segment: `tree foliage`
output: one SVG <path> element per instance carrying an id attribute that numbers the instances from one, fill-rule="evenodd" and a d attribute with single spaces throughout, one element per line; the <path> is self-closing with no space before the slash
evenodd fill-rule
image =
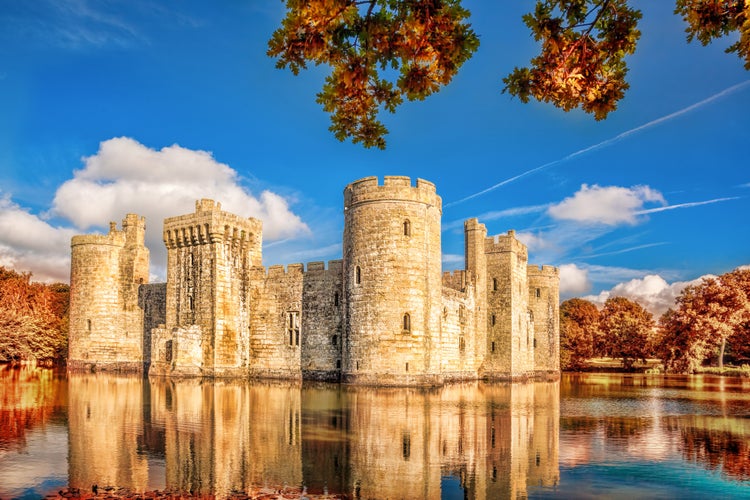
<path id="1" fill-rule="evenodd" d="M 745 61 L 744 67 L 750 71 L 750 2 L 743 0 L 677 0 L 675 13 L 681 15 L 688 25 L 686 29 L 688 41 L 692 41 L 697 38 L 703 45 L 707 45 L 715 39 L 723 37 L 735 31 L 739 32 L 739 40 L 726 49 L 727 53 L 735 53 Z"/>
<path id="2" fill-rule="evenodd" d="M 448 84 L 459 69 L 478 48 L 479 40 L 467 21 L 470 13 L 456 0 L 286 0 L 286 16 L 268 43 L 268 55 L 277 59 L 277 68 L 289 68 L 295 75 L 309 63 L 329 65 L 332 69 L 316 99 L 331 116 L 331 130 L 339 140 L 350 139 L 367 147 L 384 148 L 387 130 L 377 117 L 382 108 L 392 112 L 405 100 L 421 100 Z M 638 28 L 641 12 L 631 6 L 634 0 L 537 0 L 534 11 L 522 17 L 534 38 L 541 46 L 540 54 L 532 59 L 527 67 L 516 68 L 505 78 L 503 90 L 525 102 L 533 99 L 551 103 L 567 111 L 579 107 L 600 121 L 615 109 L 629 87 L 625 79 L 628 69 L 624 58 L 634 52 L 640 35 Z M 675 12 L 686 20 L 688 42 L 696 39 L 705 45 L 716 39 L 735 32 L 739 33 L 739 39 L 726 50 L 744 59 L 746 68 L 750 70 L 750 2 L 743 0 L 676 0 Z"/>
<path id="3" fill-rule="evenodd" d="M 650 354 L 651 339 L 655 324 L 652 314 L 645 309 L 638 303 L 624 297 L 610 297 L 605 303 L 600 313 L 599 327 L 604 338 L 603 349 L 605 355 L 615 358 L 621 358 L 624 369 L 630 369 L 636 359 L 644 361 Z"/>
<path id="4" fill-rule="evenodd" d="M 461 0 L 286 0 L 287 15 L 269 42 L 268 56 L 277 58 L 277 68 L 290 68 L 295 75 L 309 63 L 330 65 L 332 70 L 316 99 L 331 116 L 331 130 L 340 141 L 350 136 L 354 143 L 384 148 L 387 129 L 376 117 L 382 107 L 393 113 L 403 99 L 421 100 L 448 84 L 461 66 L 478 48 L 479 40 L 466 21 L 470 13 L 461 6 Z"/>
<path id="5" fill-rule="evenodd" d="M 701 365 L 706 358 L 718 350 L 719 364 L 723 367 L 723 359 L 727 344 L 734 342 L 741 348 L 746 347 L 750 338 L 750 268 L 727 273 L 716 278 L 706 278 L 699 284 L 686 287 L 676 301 L 676 307 L 663 315 L 659 322 L 661 333 L 661 350 L 660 354 L 668 370 L 679 372 L 692 372 Z"/>
<path id="6" fill-rule="evenodd" d="M 30 281 L 31 273 L 20 273 L 0 267 L 0 361 L 13 362 L 32 360 L 49 362 L 64 357 L 67 344 L 67 313 L 69 298 L 69 286 L 61 283 L 49 285 Z"/>
<path id="7" fill-rule="evenodd" d="M 563 302 L 560 307 L 560 352 L 562 369 L 576 371 L 586 366 L 586 361 L 594 355 L 594 348 L 595 340 L 598 336 L 599 311 L 592 302 L 578 298 L 573 298 Z"/>
<path id="8" fill-rule="evenodd" d="M 526 102 L 532 97 L 540 101 L 549 102 L 567 111 L 579 106 L 585 111 L 593 114 L 597 120 L 605 118 L 609 112 L 613 111 L 629 86 L 625 80 L 627 68 L 624 58 L 635 51 L 637 41 L 641 35 L 636 26 L 641 16 L 640 11 L 629 7 L 627 0 L 542 0 L 537 2 L 535 11 L 524 16 L 524 21 L 534 37 L 542 46 L 540 55 L 532 59 L 530 67 L 517 68 L 503 80 L 506 85 L 504 90 Z"/>

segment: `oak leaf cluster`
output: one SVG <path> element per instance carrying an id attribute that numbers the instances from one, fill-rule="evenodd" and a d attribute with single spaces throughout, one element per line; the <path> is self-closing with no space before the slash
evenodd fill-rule
<path id="1" fill-rule="evenodd" d="M 286 0 L 286 16 L 269 41 L 267 54 L 276 59 L 278 68 L 288 68 L 296 75 L 309 64 L 327 65 L 332 69 L 316 99 L 331 116 L 330 129 L 339 140 L 350 139 L 367 147 L 384 148 L 387 129 L 377 117 L 382 109 L 393 113 L 404 100 L 422 100 L 449 84 L 460 68 L 477 50 L 480 41 L 468 21 L 471 13 L 455 0 Z M 632 6 L 634 0 L 538 0 L 533 11 L 522 18 L 542 50 L 527 66 L 515 68 L 504 80 L 503 90 L 525 102 L 534 99 L 552 104 L 566 111 L 579 108 L 600 120 L 616 109 L 628 88 L 626 57 L 635 52 L 640 33 L 638 26 L 642 12 Z M 705 45 L 719 38 L 736 33 L 740 36 L 726 51 L 738 54 L 750 70 L 750 2 L 743 0 L 676 0 L 675 13 L 685 19 L 688 42 L 696 39 Z"/>

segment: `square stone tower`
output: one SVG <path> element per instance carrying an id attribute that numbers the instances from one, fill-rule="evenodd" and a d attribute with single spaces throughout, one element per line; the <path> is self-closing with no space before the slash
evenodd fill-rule
<path id="1" fill-rule="evenodd" d="M 167 250 L 166 337 L 156 340 L 164 343 L 157 350 L 164 355 L 160 361 L 172 364 L 166 370 L 184 374 L 226 376 L 243 374 L 248 367 L 250 327 L 248 295 L 248 279 L 250 268 L 261 265 L 262 221 L 252 218 L 244 218 L 221 210 L 221 204 L 208 199 L 197 200 L 194 213 L 165 219 L 163 235 Z"/>

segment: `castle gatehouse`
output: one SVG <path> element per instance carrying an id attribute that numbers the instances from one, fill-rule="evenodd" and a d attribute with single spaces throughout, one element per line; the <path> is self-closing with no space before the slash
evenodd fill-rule
<path id="1" fill-rule="evenodd" d="M 432 182 L 400 176 L 386 176 L 381 185 L 374 176 L 350 183 L 344 190 L 343 260 L 262 267 L 262 222 L 254 218 L 243 218 L 222 210 L 220 202 L 197 200 L 194 213 L 165 219 L 163 237 L 167 250 L 167 283 L 148 284 L 149 252 L 144 243 L 145 219 L 128 213 L 119 231 L 113 222 L 107 235 L 75 235 L 71 242 L 71 289 L 68 369 L 72 370 L 135 371 L 155 376 L 234 377 L 326 380 L 375 385 L 437 385 L 451 381 L 481 379 L 519 379 L 559 376 L 559 271 L 556 267 L 529 265 L 526 246 L 513 233 L 487 237 L 487 228 L 476 219 L 465 220 L 465 269 L 442 272 L 441 231 L 442 201 Z"/>

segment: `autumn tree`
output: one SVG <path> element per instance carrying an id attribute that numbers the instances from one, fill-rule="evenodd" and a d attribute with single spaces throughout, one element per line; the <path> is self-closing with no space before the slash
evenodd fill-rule
<path id="1" fill-rule="evenodd" d="M 290 69 L 295 75 L 309 63 L 330 65 L 331 72 L 316 99 L 331 116 L 331 130 L 340 141 L 349 138 L 367 147 L 384 148 L 387 130 L 377 117 L 382 108 L 392 113 L 405 100 L 421 100 L 448 84 L 459 69 L 478 48 L 479 40 L 467 21 L 470 13 L 456 0 L 286 0 L 286 16 L 269 41 L 267 54 L 277 59 L 277 67 Z M 628 69 L 624 58 L 634 52 L 640 35 L 638 28 L 641 12 L 631 6 L 633 0 L 537 0 L 534 11 L 522 17 L 541 48 L 540 54 L 532 59 L 528 67 L 516 68 L 505 78 L 503 90 L 525 102 L 533 99 L 551 103 L 567 111 L 579 107 L 599 120 L 615 109 L 629 87 L 625 79 Z M 675 12 L 686 21 L 688 42 L 696 39 L 705 45 L 718 38 L 737 32 L 740 39 L 726 50 L 744 58 L 746 68 L 750 70 L 750 3 L 743 0 L 676 0 Z"/>
<path id="2" fill-rule="evenodd" d="M 64 284 L 47 285 L 30 281 L 31 273 L 20 273 L 0 267 L 0 361 L 11 362 L 34 360 L 45 362 L 50 362 L 64 357 L 67 344 L 67 313 L 69 297 L 69 286 Z"/>
<path id="3" fill-rule="evenodd" d="M 681 372 L 692 372 L 701 365 L 704 360 L 718 350 L 719 367 L 723 367 L 723 359 L 728 343 L 733 342 L 744 348 L 750 338 L 750 268 L 727 273 L 716 278 L 706 278 L 699 284 L 686 287 L 677 299 L 675 309 L 668 311 L 659 321 L 662 338 L 662 346 L 660 354 L 668 370 Z"/>
<path id="4" fill-rule="evenodd" d="M 594 349 L 595 339 L 598 335 L 599 311 L 592 302 L 578 298 L 573 298 L 563 302 L 560 307 L 560 345 L 561 367 L 565 370 L 579 370 L 586 366 L 586 361 L 594 355 Z"/>
<path id="5" fill-rule="evenodd" d="M 604 340 L 603 345 L 604 354 L 613 358 L 620 358 L 624 369 L 631 369 L 635 360 L 640 359 L 644 361 L 651 354 L 649 348 L 651 344 L 650 340 L 655 326 L 652 314 L 645 309 L 638 303 L 624 297 L 612 297 L 607 299 L 600 313 L 599 327 Z"/>
<path id="6" fill-rule="evenodd" d="M 596 119 L 603 119 L 613 110 L 629 86 L 625 80 L 627 68 L 624 58 L 635 51 L 637 39 L 641 36 L 636 26 L 641 16 L 640 11 L 629 8 L 627 0 L 587 1 L 583 0 L 537 1 L 535 11 L 522 17 L 541 47 L 540 55 L 532 59 L 530 67 L 517 68 L 503 80 L 506 85 L 504 90 L 526 102 L 532 97 L 540 101 L 549 102 L 567 111 L 579 106 L 586 112 L 593 113 Z"/>
<path id="7" fill-rule="evenodd" d="M 461 66 L 478 48 L 479 40 L 466 21 L 470 13 L 461 6 L 460 0 L 286 0 L 287 15 L 269 42 L 268 56 L 277 58 L 277 68 L 289 67 L 295 75 L 309 63 L 329 65 L 332 70 L 316 99 L 331 116 L 331 130 L 340 141 L 348 138 L 367 147 L 384 148 L 387 129 L 376 117 L 382 108 L 392 112 L 405 100 L 421 100 L 448 84 Z"/>

